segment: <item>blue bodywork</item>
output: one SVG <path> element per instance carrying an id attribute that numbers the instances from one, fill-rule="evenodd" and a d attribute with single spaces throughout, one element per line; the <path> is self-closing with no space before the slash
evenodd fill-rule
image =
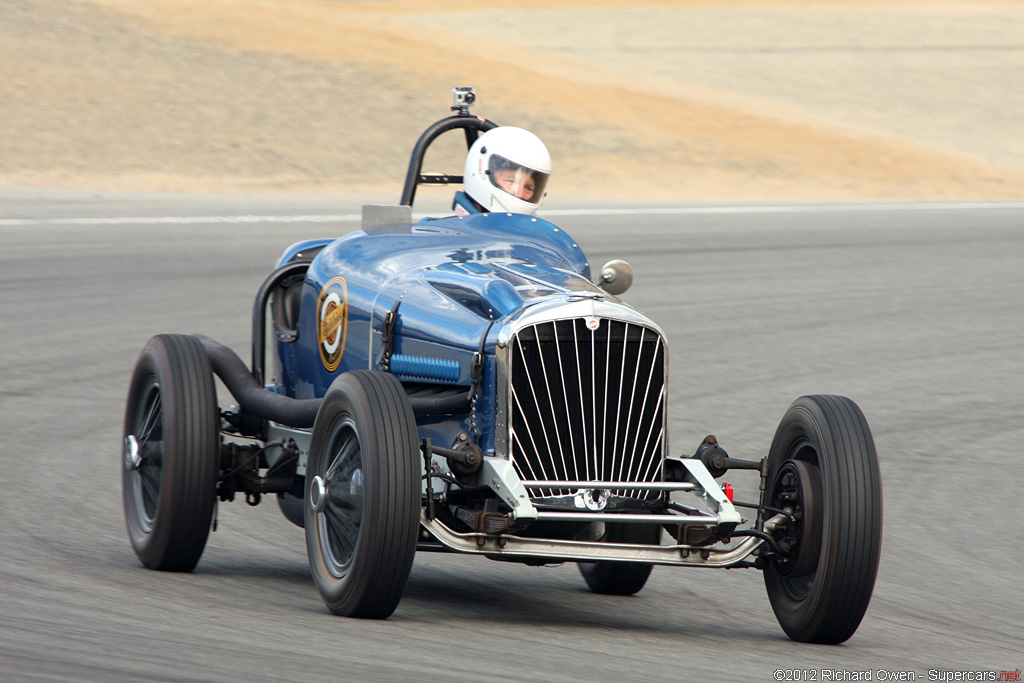
<path id="1" fill-rule="evenodd" d="M 471 390 L 475 355 L 480 352 L 485 360 L 476 401 L 478 415 L 493 414 L 495 395 L 494 345 L 503 322 L 536 302 L 555 296 L 584 292 L 612 298 L 590 282 L 590 266 L 583 251 L 571 236 L 550 222 L 521 214 L 486 213 L 467 216 L 425 220 L 417 223 L 358 231 L 336 240 L 309 241 L 292 245 L 280 256 L 279 267 L 304 250 L 324 245 L 309 267 L 303 283 L 296 341 L 277 343 L 276 391 L 298 399 L 322 397 L 339 373 L 357 369 L 379 369 L 389 359 L 389 370 L 408 386 L 430 384 Z M 421 434 L 447 447 L 460 432 L 471 432 L 469 414 L 457 415 L 422 415 L 417 418 Z M 493 453 L 493 425 L 490 420 L 478 420 L 476 437 L 484 453 Z M 384 359 L 384 320 L 392 309 L 397 313 L 390 358 Z"/>

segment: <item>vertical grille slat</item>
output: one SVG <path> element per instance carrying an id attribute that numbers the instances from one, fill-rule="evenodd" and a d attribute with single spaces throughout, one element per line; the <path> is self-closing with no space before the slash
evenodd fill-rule
<path id="1" fill-rule="evenodd" d="M 643 342 L 645 329 L 641 328 L 640 348 L 641 352 L 636 354 L 636 364 L 633 368 L 630 396 L 637 397 L 636 386 L 640 368 L 640 363 L 644 356 L 643 349 L 644 349 Z M 624 436 L 621 453 L 618 458 L 619 464 L 619 473 L 618 478 L 623 477 L 623 467 L 626 463 L 626 439 Z M 637 400 L 630 400 L 626 420 L 626 434 L 632 433 L 630 429 L 632 423 L 632 410 Z M 632 466 L 632 460 L 631 458 L 630 465 L 625 471 L 629 472 Z M 625 372 L 625 362 L 622 370 Z"/>
<path id="2" fill-rule="evenodd" d="M 619 473 L 609 480 L 616 480 L 621 474 L 621 458 L 618 451 L 619 439 L 620 418 L 622 413 L 622 406 L 626 381 L 625 371 L 627 352 L 624 344 L 621 351 L 621 363 L 618 375 L 618 390 L 617 399 L 615 405 L 616 410 L 613 436 L 612 441 L 612 455 L 611 462 L 614 469 L 614 463 L 619 462 Z M 624 438 L 627 438 L 627 434 L 623 433 Z"/>
<path id="3" fill-rule="evenodd" d="M 656 481 L 660 480 L 664 430 L 665 347 L 659 332 L 643 325 L 601 317 L 595 329 L 589 329 L 585 318 L 573 318 L 529 324 L 516 332 L 510 344 L 508 379 L 510 384 L 509 447 L 515 470 L 524 479 L 603 481 Z M 612 494 L 650 499 L 658 496 L 655 492 L 620 491 Z M 564 496 L 576 493 L 567 489 L 547 489 L 533 494 L 543 496 Z"/>
<path id="4" fill-rule="evenodd" d="M 563 353 L 559 352 L 557 355 L 559 375 L 561 380 L 562 396 L 562 402 L 564 406 L 569 404 L 566 372 L 563 363 Z M 578 480 L 580 476 L 579 471 L 578 460 L 573 456 L 576 452 L 574 429 L 568 429 L 570 461 L 572 464 L 572 471 Z M 557 325 L 552 323 L 555 346 L 559 350 L 561 346 L 559 341 Z"/>
<path id="5" fill-rule="evenodd" d="M 557 330 L 555 323 L 551 322 L 554 345 L 540 345 L 541 376 L 544 380 L 547 402 L 545 406 L 550 408 L 557 405 L 552 396 L 551 386 L 553 369 L 549 372 L 546 361 L 546 357 L 551 356 L 560 357 L 557 340 Z M 568 472 L 568 467 L 565 457 L 565 445 L 562 437 L 557 413 L 553 417 L 553 425 L 561 466 L 560 472 Z M 558 379 L 564 382 L 560 375 Z M 566 432 L 571 434 L 571 429 Z M 552 456 L 555 454 L 552 449 Z"/>
<path id="6" fill-rule="evenodd" d="M 647 378 L 647 382 L 643 394 L 643 401 L 640 407 L 640 411 L 637 426 L 637 438 L 633 445 L 630 457 L 630 461 L 628 471 L 632 471 L 634 462 L 637 454 L 636 448 L 640 442 L 641 428 L 645 423 L 645 413 L 648 399 L 650 395 L 652 383 L 655 377 L 655 363 L 649 363 L 650 367 L 650 371 Z M 645 446 L 640 450 L 641 462 L 645 460 L 644 456 L 646 449 L 646 443 L 648 443 L 652 432 L 648 431 L 645 438 Z M 656 344 L 653 350 L 653 356 L 657 357 L 658 353 L 661 349 L 661 339 L 659 335 L 656 340 Z M 659 395 L 658 403 L 652 411 L 656 414 L 660 414 L 662 391 Z M 640 373 L 642 355 L 638 355 L 637 372 L 638 377 Z M 654 425 L 653 421 L 650 421 L 653 430 Z"/>
<path id="7" fill-rule="evenodd" d="M 594 335 L 590 333 L 590 356 L 591 382 L 587 394 L 590 398 L 592 435 L 591 448 L 587 455 L 593 462 L 593 476 L 595 480 L 600 479 L 599 444 L 597 433 L 599 421 L 597 417 L 597 404 L 598 400 L 597 387 L 597 362 L 596 355 L 598 346 Z"/>
<path id="8" fill-rule="evenodd" d="M 511 433 L 516 434 L 516 425 L 522 424 L 531 442 L 532 452 L 539 453 L 544 452 L 550 454 L 551 450 L 546 426 L 543 417 L 544 411 L 537 396 L 532 373 L 525 373 L 525 387 L 529 389 L 529 394 L 533 399 L 533 409 L 529 412 L 524 410 L 518 395 L 518 390 L 523 387 L 524 382 L 513 382 L 512 389 L 518 411 L 514 414 L 521 415 L 525 418 L 512 424 Z M 545 466 L 547 460 L 539 458 L 529 458 L 524 461 L 530 469 L 532 475 L 536 476 L 538 468 L 542 478 L 550 480 L 554 470 L 548 472 Z M 527 358 L 521 337 L 516 337 L 516 344 L 519 350 L 522 367 L 528 366 L 530 362 Z M 533 427 L 539 427 L 545 441 L 539 445 L 533 435 Z M 527 419 L 532 413 L 534 420 Z"/>
<path id="9" fill-rule="evenodd" d="M 578 327 L 573 324 L 573 343 L 575 354 L 579 395 L 579 405 L 584 411 L 583 378 L 583 372 L 580 360 L 579 350 Z M 591 452 L 588 446 L 587 431 L 585 428 L 580 430 L 583 442 L 582 448 L 584 467 L 584 472 L 587 479 L 591 478 Z M 566 406 L 570 402 L 566 399 Z"/>

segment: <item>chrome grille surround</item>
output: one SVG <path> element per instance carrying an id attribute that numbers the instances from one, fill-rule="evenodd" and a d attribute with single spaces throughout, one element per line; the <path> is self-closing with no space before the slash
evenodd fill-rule
<path id="1" fill-rule="evenodd" d="M 667 447 L 667 388 L 668 354 L 661 329 L 633 309 L 598 294 L 573 294 L 550 298 L 526 308 L 501 329 L 496 346 L 497 396 L 495 435 L 496 453 L 510 458 L 519 477 L 526 481 L 661 482 L 662 464 Z M 531 488 L 530 497 L 537 503 L 560 507 L 581 507 L 592 492 L 576 488 Z M 641 505 L 662 495 L 656 491 L 616 489 L 608 492 L 616 509 L 629 508 L 631 500 Z"/>

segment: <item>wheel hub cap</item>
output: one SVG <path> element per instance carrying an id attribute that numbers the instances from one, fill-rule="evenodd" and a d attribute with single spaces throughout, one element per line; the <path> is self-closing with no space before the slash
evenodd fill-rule
<path id="1" fill-rule="evenodd" d="M 127 470 L 137 470 L 141 463 L 142 458 L 138 441 L 134 435 L 129 435 L 125 438 L 124 451 L 124 463 Z"/>

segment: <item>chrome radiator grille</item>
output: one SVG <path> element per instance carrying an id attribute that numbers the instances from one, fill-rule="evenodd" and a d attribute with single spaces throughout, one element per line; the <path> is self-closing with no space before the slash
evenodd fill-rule
<path id="1" fill-rule="evenodd" d="M 509 452 L 518 475 L 525 480 L 564 481 L 616 481 L 645 482 L 660 481 L 664 436 L 665 347 L 659 333 L 642 325 L 604 318 L 574 318 L 536 323 L 518 330 L 509 345 Z M 557 497 L 574 494 L 568 489 L 531 490 L 532 496 Z M 613 491 L 613 495 L 647 499 L 658 497 L 656 493 Z"/>

